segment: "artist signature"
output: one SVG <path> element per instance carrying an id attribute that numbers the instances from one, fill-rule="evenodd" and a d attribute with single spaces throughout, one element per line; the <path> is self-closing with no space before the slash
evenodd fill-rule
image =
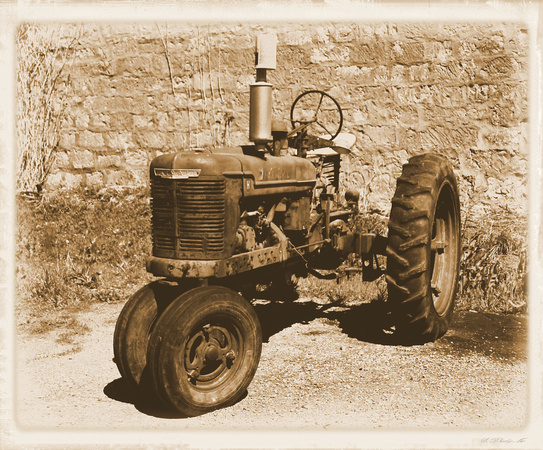
<path id="1" fill-rule="evenodd" d="M 500 444 L 522 443 L 526 442 L 527 438 L 513 439 L 509 438 L 493 437 L 489 437 L 485 438 L 481 438 L 481 443 Z"/>

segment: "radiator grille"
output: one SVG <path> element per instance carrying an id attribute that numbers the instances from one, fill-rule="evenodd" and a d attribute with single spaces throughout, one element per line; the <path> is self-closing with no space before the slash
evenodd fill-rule
<path id="1" fill-rule="evenodd" d="M 155 254 L 160 254 L 178 258 L 192 258 L 205 257 L 224 250 L 226 191 L 224 179 L 214 179 L 166 180 L 154 177 L 151 182 L 151 189 L 153 220 L 153 242 Z"/>

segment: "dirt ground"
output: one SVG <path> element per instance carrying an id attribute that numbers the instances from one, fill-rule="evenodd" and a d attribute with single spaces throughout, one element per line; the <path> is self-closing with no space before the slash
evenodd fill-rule
<path id="1" fill-rule="evenodd" d="M 246 396 L 233 406 L 194 418 L 176 418 L 159 406 L 136 398 L 122 380 L 113 361 L 112 338 L 116 319 L 123 302 L 98 304 L 77 317 L 86 332 L 59 339 L 63 330 L 31 335 L 32 319 L 19 317 L 15 375 L 15 420 L 20 433 L 57 430 L 63 432 L 101 430 L 127 436 L 146 431 L 221 432 L 252 430 L 263 432 L 282 430 L 315 432 L 326 430 L 343 432 L 384 430 L 405 431 L 475 431 L 486 437 L 492 432 L 522 431 L 528 419 L 526 328 L 526 317 L 466 312 L 456 314 L 452 328 L 445 337 L 434 343 L 410 347 L 395 345 L 378 329 L 375 309 L 370 303 L 348 308 L 326 308 L 314 301 L 301 299 L 293 303 L 258 303 L 256 309 L 262 323 L 264 343 L 259 368 Z M 263 447 L 272 441 L 263 441 Z"/>

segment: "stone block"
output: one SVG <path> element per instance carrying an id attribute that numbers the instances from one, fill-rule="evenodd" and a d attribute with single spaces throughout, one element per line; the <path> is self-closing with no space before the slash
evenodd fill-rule
<path id="1" fill-rule="evenodd" d="M 365 126 L 364 129 L 365 134 L 370 138 L 373 144 L 377 147 L 382 148 L 392 148 L 396 143 L 396 132 L 394 127 L 388 126 Z"/>
<path id="2" fill-rule="evenodd" d="M 114 96 L 115 97 L 108 98 L 104 109 L 108 111 L 109 114 L 124 113 L 128 114 L 135 113 L 136 108 L 135 103 L 136 103 L 132 97 L 128 97 Z"/>
<path id="3" fill-rule="evenodd" d="M 400 85 L 405 84 L 408 78 L 408 71 L 405 65 L 395 65 L 390 68 L 388 79 L 388 82 L 393 85 Z"/>
<path id="4" fill-rule="evenodd" d="M 168 73 L 167 61 L 164 52 L 155 55 L 151 54 L 147 54 L 133 55 L 129 57 L 125 57 L 119 58 L 114 61 L 114 68 L 116 76 L 135 76 L 135 77 L 152 75 L 160 77 L 167 75 Z"/>
<path id="5" fill-rule="evenodd" d="M 465 99 L 468 104 L 475 102 L 481 103 L 491 101 L 489 100 L 494 100 L 505 93 L 505 89 L 501 89 L 495 84 L 480 84 L 471 84 L 466 87 L 466 99 Z"/>
<path id="6" fill-rule="evenodd" d="M 517 129 L 503 128 L 498 128 L 484 135 L 484 139 L 488 142 L 488 148 L 496 150 L 497 149 L 501 149 L 506 150 L 512 154 L 517 154 L 519 150 L 521 137 L 520 133 Z"/>
<path id="7" fill-rule="evenodd" d="M 104 185 L 108 187 L 140 187 L 147 186 L 149 182 L 149 174 L 147 168 L 138 170 L 139 169 L 132 169 L 118 170 L 104 170 Z"/>
<path id="8" fill-rule="evenodd" d="M 349 51 L 350 61 L 355 64 L 366 65 L 373 63 L 378 64 L 386 64 L 389 60 L 389 47 L 387 41 L 377 40 L 372 40 L 368 42 L 359 42 L 349 47 Z"/>
<path id="9" fill-rule="evenodd" d="M 192 89 L 202 91 L 206 91 L 217 90 L 219 87 L 219 78 L 217 73 L 209 72 L 199 72 L 193 74 L 192 79 Z"/>
<path id="10" fill-rule="evenodd" d="M 430 68 L 431 72 L 431 80 L 435 83 L 450 83 L 467 84 L 473 82 L 476 78 L 478 74 L 478 70 L 477 66 L 473 60 L 470 60 L 461 62 L 455 61 L 444 63 L 431 64 Z"/>
<path id="11" fill-rule="evenodd" d="M 109 111 L 108 107 L 110 100 L 108 97 L 100 96 L 95 96 L 89 95 L 84 97 L 83 101 L 81 104 L 82 108 L 87 111 L 91 112 L 98 111 Z"/>
<path id="12" fill-rule="evenodd" d="M 148 94 L 135 93 L 131 101 L 130 105 L 130 109 L 126 111 L 136 115 L 151 115 L 155 114 L 156 110 L 156 106 L 154 104 L 155 100 L 153 96 Z"/>
<path id="13" fill-rule="evenodd" d="M 422 113 L 423 115 L 422 109 L 415 106 L 404 106 L 406 107 L 396 108 L 389 111 L 389 117 L 397 124 L 402 127 L 407 128 L 419 128 L 421 120 L 423 120 Z"/>
<path id="14" fill-rule="evenodd" d="M 75 133 L 71 132 L 64 132 L 60 134 L 59 143 L 59 147 L 64 150 L 73 150 L 76 146 L 76 139 L 77 135 Z"/>
<path id="15" fill-rule="evenodd" d="M 169 131 L 172 129 L 172 125 L 170 119 L 170 115 L 167 113 L 163 112 L 159 109 L 154 119 L 154 126 L 155 130 L 160 131 Z"/>
<path id="16" fill-rule="evenodd" d="M 303 46 L 307 44 L 311 44 L 313 40 L 310 30 L 294 30 L 292 31 L 286 31 L 283 35 L 282 33 L 281 39 L 278 43 L 279 45 L 298 46 Z"/>
<path id="17" fill-rule="evenodd" d="M 507 39 L 506 44 L 506 51 L 508 51 L 515 55 L 522 56 L 528 56 L 529 52 L 529 39 L 528 30 L 524 29 L 522 29 L 513 32 L 511 36 Z"/>
<path id="18" fill-rule="evenodd" d="M 425 49 L 424 42 L 416 41 L 395 41 L 391 49 L 391 58 L 393 62 L 404 64 L 412 64 L 425 62 Z"/>
<path id="19" fill-rule="evenodd" d="M 475 40 L 475 47 L 478 55 L 486 56 L 490 56 L 498 54 L 503 52 L 504 48 L 504 36 L 498 31 L 490 35 L 480 37 Z"/>
<path id="20" fill-rule="evenodd" d="M 135 141 L 137 145 L 141 148 L 146 150 L 155 149 L 160 149 L 165 146 L 166 142 L 165 133 L 159 132 L 142 132 L 135 134 Z"/>
<path id="21" fill-rule="evenodd" d="M 91 188 L 99 188 L 104 186 L 104 175 L 100 172 L 96 171 L 98 172 L 94 172 L 85 174 L 85 186 Z"/>
<path id="22" fill-rule="evenodd" d="M 107 131 L 111 129 L 110 116 L 99 112 L 97 112 L 91 116 L 86 128 L 91 131 L 96 132 L 103 132 Z"/>
<path id="23" fill-rule="evenodd" d="M 76 109 L 72 111 L 72 114 L 74 122 L 75 127 L 79 130 L 84 130 L 88 128 L 90 120 L 90 116 L 88 111 L 82 108 L 76 108 Z"/>
<path id="24" fill-rule="evenodd" d="M 330 28 L 329 33 L 331 40 L 336 43 L 345 43 L 352 42 L 358 38 L 358 26 L 353 24 L 345 25 L 336 24 Z"/>
<path id="25" fill-rule="evenodd" d="M 189 147 L 188 141 L 188 132 L 174 131 L 176 132 L 171 132 L 166 135 L 166 144 L 165 148 L 171 151 L 176 151 L 185 149 Z"/>
<path id="26" fill-rule="evenodd" d="M 221 66 L 224 68 L 229 67 L 233 68 L 240 73 L 253 72 L 254 68 L 254 43 L 252 43 L 246 47 L 233 47 L 221 46 Z M 277 53 L 279 57 L 280 51 L 285 51 L 285 46 L 278 46 Z M 197 71 L 194 68 L 193 71 Z"/>
<path id="27" fill-rule="evenodd" d="M 95 154 L 88 150 L 81 150 L 79 151 L 74 151 L 69 153 L 71 164 L 74 169 L 93 169 L 95 166 Z"/>
<path id="28" fill-rule="evenodd" d="M 57 173 L 52 173 L 48 176 L 44 186 L 44 189 L 48 191 L 56 191 L 60 189 L 74 189 L 78 188 L 83 185 L 83 174 L 74 174 L 67 172 L 55 172 Z"/>
<path id="29" fill-rule="evenodd" d="M 499 104 L 495 106 L 491 109 L 491 124 L 497 126 L 518 125 L 520 115 L 517 106 L 514 104 L 508 102 L 504 104 Z"/>
<path id="30" fill-rule="evenodd" d="M 428 23 L 399 22 L 396 26 L 398 34 L 405 39 L 440 39 L 449 35 L 447 27 L 442 25 L 436 27 L 435 25 Z"/>
<path id="31" fill-rule="evenodd" d="M 445 41 L 431 41 L 425 44 L 425 55 L 428 60 L 437 62 L 442 63 L 446 63 L 451 61 L 454 57 L 454 46 L 452 41 L 449 40 Z"/>
<path id="32" fill-rule="evenodd" d="M 136 131 L 151 131 L 155 128 L 154 127 L 153 119 L 151 115 L 131 115 L 132 117 L 134 129 Z"/>
<path id="33" fill-rule="evenodd" d="M 478 129 L 465 127 L 450 128 L 439 125 L 435 125 L 421 133 L 421 148 L 425 151 L 435 151 L 439 150 L 443 151 L 447 151 L 451 149 L 455 149 L 463 151 L 467 151 L 468 149 L 477 147 L 478 135 Z"/>
<path id="34" fill-rule="evenodd" d="M 312 33 L 312 42 L 314 43 L 321 44 L 325 44 L 329 43 L 330 39 L 330 37 L 327 26 L 320 26 L 316 25 L 318 26 L 313 27 L 311 31 Z"/>
<path id="35" fill-rule="evenodd" d="M 109 115 L 109 123 L 110 125 L 108 131 L 116 131 L 120 132 L 125 131 L 131 131 L 135 126 L 134 120 L 135 116 L 130 111 L 126 111 L 119 112 L 113 113 Z"/>
<path id="36" fill-rule="evenodd" d="M 133 140 L 133 133 L 126 131 L 128 132 L 110 132 L 104 134 L 105 148 L 110 151 L 117 152 L 124 152 L 129 150 L 135 147 Z"/>
<path id="37" fill-rule="evenodd" d="M 86 130 L 78 133 L 76 141 L 78 147 L 85 149 L 102 149 L 104 146 L 104 139 L 102 133 L 96 133 Z"/>
<path id="38" fill-rule="evenodd" d="M 137 167 L 148 166 L 150 162 L 150 152 L 146 150 L 134 150 L 125 154 L 125 162 L 128 166 L 133 167 Z"/>
<path id="39" fill-rule="evenodd" d="M 344 63 L 350 59 L 350 48 L 345 45 L 326 45 L 328 46 L 317 47 L 311 48 L 309 59 L 312 64 L 329 63 Z"/>
<path id="40" fill-rule="evenodd" d="M 486 62 L 484 66 L 479 71 L 479 75 L 485 80 L 491 80 L 495 82 L 504 78 L 509 78 L 517 74 L 521 71 L 521 67 L 517 61 L 514 58 L 506 56 L 499 56 L 501 57 L 494 58 Z"/>
<path id="41" fill-rule="evenodd" d="M 334 68 L 335 76 L 343 80 L 347 83 L 369 84 L 373 84 L 375 79 L 374 73 L 374 69 L 367 67 L 361 66 L 351 65 L 349 66 L 339 66 Z"/>
<path id="42" fill-rule="evenodd" d="M 96 167 L 97 169 L 120 168 L 122 167 L 122 163 L 120 155 L 97 155 L 97 162 Z"/>
<path id="43" fill-rule="evenodd" d="M 56 151 L 54 154 L 54 167 L 55 167 L 59 169 L 69 169 L 72 167 L 68 153 L 61 151 Z"/>

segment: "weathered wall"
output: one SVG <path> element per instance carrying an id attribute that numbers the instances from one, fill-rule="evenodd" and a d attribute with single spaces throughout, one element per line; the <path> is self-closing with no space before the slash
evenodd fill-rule
<path id="1" fill-rule="evenodd" d="M 70 70 L 75 92 L 68 109 L 55 165 L 46 185 L 47 190 L 83 185 L 97 187 L 147 183 L 147 164 L 157 153 L 214 145 L 246 143 L 248 139 L 249 84 L 254 80 L 254 37 L 260 30 L 278 32 L 278 67 L 268 78 L 274 84 L 274 118 L 287 118 L 290 105 L 299 92 L 311 88 L 326 90 L 340 102 L 345 114 L 344 130 L 356 134 L 356 155 L 345 160 L 344 183 L 363 191 L 365 208 L 386 212 L 402 165 L 414 153 L 439 152 L 451 157 L 460 183 L 464 213 L 475 216 L 508 208 L 521 213 L 526 212 L 528 85 L 528 37 L 522 24 L 458 25 L 397 23 L 380 25 L 340 24 L 258 26 L 244 25 L 166 25 L 84 26 Z"/>

